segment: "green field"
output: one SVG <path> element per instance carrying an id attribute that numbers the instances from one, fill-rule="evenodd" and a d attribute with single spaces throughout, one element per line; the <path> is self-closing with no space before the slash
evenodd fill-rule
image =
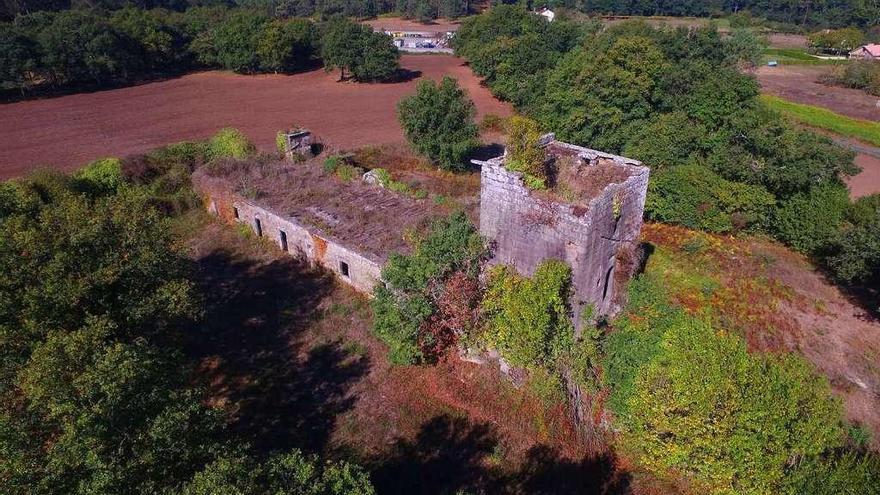
<path id="1" fill-rule="evenodd" d="M 764 50 L 763 64 L 771 60 L 775 60 L 781 65 L 833 65 L 847 62 L 844 60 L 824 60 L 813 56 L 801 49 L 780 49 L 768 48 Z"/>
<path id="2" fill-rule="evenodd" d="M 794 103 L 778 97 L 769 95 L 761 95 L 762 101 L 772 108 L 807 126 L 823 129 L 845 137 L 854 138 L 876 146 L 880 146 L 880 123 L 843 116 L 827 109 L 811 105 Z"/>

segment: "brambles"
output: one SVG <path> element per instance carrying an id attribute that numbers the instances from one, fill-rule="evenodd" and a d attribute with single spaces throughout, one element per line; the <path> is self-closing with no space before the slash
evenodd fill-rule
<path id="1" fill-rule="evenodd" d="M 389 348 L 389 359 L 396 364 L 412 364 L 435 360 L 469 328 L 464 327 L 468 320 L 466 314 L 476 298 L 474 285 L 479 269 L 479 263 L 484 253 L 484 247 L 479 236 L 463 213 L 456 213 L 445 219 L 436 221 L 426 237 L 416 240 L 412 255 L 392 254 L 381 275 L 388 286 L 378 286 L 373 303 L 374 320 L 373 331 Z M 463 290 L 458 294 L 448 293 L 454 286 Z"/>

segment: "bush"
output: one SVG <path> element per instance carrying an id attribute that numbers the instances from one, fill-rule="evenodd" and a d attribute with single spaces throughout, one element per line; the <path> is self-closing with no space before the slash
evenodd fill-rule
<path id="1" fill-rule="evenodd" d="M 414 95 L 402 99 L 398 105 L 398 116 L 407 138 L 413 148 L 437 163 L 443 170 L 464 170 L 466 157 L 478 144 L 478 129 L 474 122 L 475 108 L 473 103 L 459 86 L 456 80 L 448 76 L 443 78 L 439 85 L 430 80 L 420 82 Z"/>
<path id="2" fill-rule="evenodd" d="M 661 477 L 674 472 L 689 478 L 695 488 L 705 493 L 777 493 L 783 483 L 786 467 L 793 458 L 818 455 L 827 449 L 843 445 L 842 408 L 839 400 L 832 398 L 830 386 L 825 378 L 817 375 L 800 356 L 755 355 L 748 353 L 745 342 L 737 336 L 717 332 L 703 321 L 683 316 L 668 327 L 653 329 L 662 334 L 656 354 L 638 370 L 633 394 L 629 399 L 628 429 L 623 435 L 623 446 L 637 455 L 641 466 Z M 699 385 L 695 386 L 695 373 L 699 374 Z"/>
<path id="3" fill-rule="evenodd" d="M 798 194 L 782 202 L 773 216 L 772 227 L 776 237 L 795 249 L 807 254 L 822 254 L 836 244 L 840 235 L 840 227 L 845 213 L 849 205 L 848 192 L 844 186 L 829 185 L 815 188 L 806 193 Z"/>
<path id="4" fill-rule="evenodd" d="M 699 165 L 692 164 L 674 167 L 652 175 L 645 207 L 646 218 L 669 223 L 677 223 L 691 228 L 721 233 L 747 229 L 759 229 L 765 226 L 775 203 L 774 197 L 762 187 L 725 180 L 707 168 Z"/>
<path id="5" fill-rule="evenodd" d="M 121 161 L 116 158 L 104 158 L 92 162 L 80 170 L 75 176 L 88 192 L 97 195 L 105 195 L 115 193 L 123 183 L 123 179 Z"/>
<path id="6" fill-rule="evenodd" d="M 571 311 L 568 304 L 571 288 L 571 269 L 563 262 L 549 259 L 538 266 L 532 279 L 517 275 L 511 268 L 503 265 L 492 268 L 482 306 L 489 323 L 487 338 L 489 345 L 493 346 L 514 366 L 529 368 L 553 368 L 554 360 L 572 339 L 574 331 L 571 320 Z"/>
<path id="7" fill-rule="evenodd" d="M 515 116 L 510 119 L 508 127 L 507 157 L 505 165 L 508 169 L 523 173 L 525 183 L 534 189 L 542 189 L 546 187 L 547 174 L 545 168 L 545 152 L 538 146 L 541 135 L 540 129 L 535 121 L 523 117 Z"/>
<path id="8" fill-rule="evenodd" d="M 225 128 L 221 130 L 209 140 L 207 154 L 209 159 L 226 158 L 244 159 L 251 155 L 256 151 L 255 147 L 245 135 L 238 130 L 233 128 Z"/>
<path id="9" fill-rule="evenodd" d="M 436 357 L 437 348 L 436 333 L 428 332 L 426 322 L 444 306 L 443 302 L 444 286 L 458 273 L 471 280 L 476 280 L 484 250 L 483 242 L 464 213 L 456 213 L 447 218 L 435 221 L 426 237 L 416 240 L 412 255 L 391 254 L 381 276 L 388 287 L 378 287 L 372 304 L 374 315 L 373 331 L 389 348 L 389 359 L 396 364 L 413 364 L 427 361 Z M 441 340 L 450 343 L 455 339 L 447 335 Z M 459 332 L 463 329 L 448 328 L 453 332 Z"/>

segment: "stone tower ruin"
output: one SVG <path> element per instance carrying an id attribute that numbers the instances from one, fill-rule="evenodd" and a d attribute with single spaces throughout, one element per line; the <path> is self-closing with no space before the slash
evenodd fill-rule
<path id="1" fill-rule="evenodd" d="M 611 315 L 620 309 L 620 291 L 634 271 L 650 169 L 635 160 L 557 141 L 552 133 L 540 140 L 550 167 L 559 171 L 559 182 L 572 189 L 565 195 L 529 189 L 524 183 L 523 174 L 505 168 L 506 154 L 486 161 L 473 161 L 481 166 L 480 233 L 492 242 L 493 256 L 491 262 L 514 266 L 522 275 L 531 276 L 542 261 L 553 259 L 565 261 L 572 268 L 573 288 L 573 305 L 576 325 L 580 329 L 580 315 L 586 307 L 593 306 L 592 315 Z"/>

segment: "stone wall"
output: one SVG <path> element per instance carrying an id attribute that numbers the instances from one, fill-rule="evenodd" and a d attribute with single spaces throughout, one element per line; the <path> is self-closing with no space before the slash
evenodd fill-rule
<path id="1" fill-rule="evenodd" d="M 567 262 L 572 268 L 574 291 L 573 302 L 576 326 L 580 329 L 580 312 L 592 303 L 596 315 L 612 314 L 619 310 L 618 284 L 629 277 L 640 232 L 649 173 L 648 169 L 631 160 L 618 164 L 632 173 L 624 182 L 609 184 L 585 207 L 542 199 L 526 187 L 520 173 L 507 170 L 500 158 L 481 163 L 480 233 L 493 242 L 493 263 L 512 264 L 522 275 L 531 276 L 542 260 L 557 259 Z M 605 154 L 602 159 L 623 158 Z"/>
<path id="2" fill-rule="evenodd" d="M 238 222 L 249 226 L 253 231 L 277 244 L 281 250 L 285 248 L 281 232 L 286 236 L 286 251 L 292 255 L 301 257 L 321 266 L 335 274 L 339 280 L 350 285 L 360 292 L 371 294 L 377 283 L 381 282 L 381 271 L 384 261 L 352 250 L 314 228 L 304 225 L 292 218 L 285 218 L 221 187 L 212 187 L 211 180 L 203 178 L 194 184 L 206 203 L 208 211 L 229 223 Z"/>

